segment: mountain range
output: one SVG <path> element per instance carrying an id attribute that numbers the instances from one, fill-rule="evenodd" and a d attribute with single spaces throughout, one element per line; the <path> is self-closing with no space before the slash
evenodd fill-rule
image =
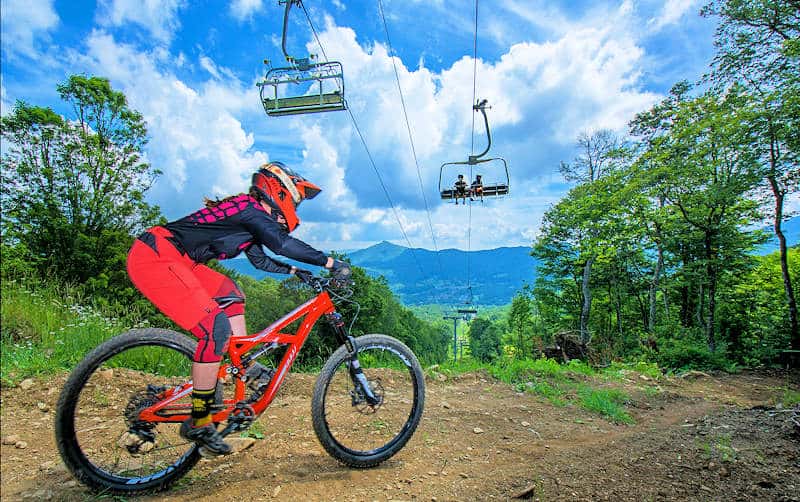
<path id="1" fill-rule="evenodd" d="M 373 277 L 384 276 L 390 288 L 405 305 L 419 305 L 432 304 L 456 306 L 471 303 L 478 305 L 505 305 L 510 303 L 514 295 L 526 284 L 534 284 L 537 262 L 531 255 L 529 247 L 502 247 L 494 249 L 468 252 L 454 249 L 447 249 L 436 252 L 419 248 L 409 248 L 384 241 L 364 249 L 346 252 L 352 263 L 363 268 Z M 221 262 L 223 266 L 243 274 L 259 279 L 269 275 L 282 280 L 285 276 L 268 274 L 256 269 L 245 259 L 234 259 Z M 783 229 L 790 247 L 800 242 L 800 217 L 794 217 L 783 223 Z M 764 255 L 777 251 L 778 245 L 770 227 L 763 229 L 770 234 L 769 240 L 757 248 L 755 254 Z M 319 268 L 278 257 L 283 261 L 318 272 Z"/>
<path id="2" fill-rule="evenodd" d="M 447 249 L 436 252 L 419 248 L 409 248 L 384 241 L 364 249 L 348 252 L 347 256 L 353 264 L 363 268 L 373 277 L 384 276 L 390 288 L 405 305 L 439 304 L 444 305 L 458 305 L 468 303 L 487 305 L 504 305 L 509 303 L 517 291 L 526 284 L 533 284 L 535 277 L 536 260 L 530 256 L 530 247 L 501 247 L 495 249 L 469 252 L 453 249 Z M 245 259 L 235 259 L 219 263 L 237 272 L 259 279 L 269 275 L 256 269 Z M 304 264 L 292 263 L 303 268 L 315 269 Z M 280 256 L 281 261 L 293 262 Z"/>

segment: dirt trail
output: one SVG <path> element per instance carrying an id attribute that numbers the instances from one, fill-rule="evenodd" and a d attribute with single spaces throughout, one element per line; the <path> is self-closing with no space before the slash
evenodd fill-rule
<path id="1" fill-rule="evenodd" d="M 793 432 L 786 413 L 774 413 L 760 407 L 772 407 L 786 388 L 800 389 L 800 374 L 737 374 L 658 381 L 660 392 L 655 392 L 655 382 L 633 377 L 623 384 L 634 399 L 630 411 L 637 424 L 630 426 L 614 424 L 575 406 L 556 407 L 532 394 L 516 393 L 512 388 L 481 373 L 428 383 L 426 410 L 420 428 L 404 450 L 378 468 L 361 471 L 348 469 L 335 462 L 319 446 L 310 423 L 310 398 L 313 376 L 293 375 L 271 408 L 260 419 L 265 435 L 247 450 L 227 457 L 201 462 L 189 475 L 166 493 L 141 500 L 219 500 L 223 498 L 246 500 L 507 500 L 516 497 L 535 500 L 767 500 L 800 501 L 800 439 Z M 64 377 L 38 382 L 34 389 L 2 388 L 2 438 L 15 435 L 28 445 L 23 449 L 3 444 L 1 454 L 2 500 L 86 500 L 91 495 L 73 480 L 61 463 L 53 440 L 53 408 Z"/>

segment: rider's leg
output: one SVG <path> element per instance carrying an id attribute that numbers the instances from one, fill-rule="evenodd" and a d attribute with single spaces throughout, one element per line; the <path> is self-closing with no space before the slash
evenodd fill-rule
<path id="1" fill-rule="evenodd" d="M 220 362 L 226 350 L 231 333 L 231 324 L 226 314 L 217 307 L 190 331 L 199 339 L 193 362 L 192 427 L 203 427 L 211 422 L 211 407 L 214 403 L 215 388 L 217 383 Z"/>

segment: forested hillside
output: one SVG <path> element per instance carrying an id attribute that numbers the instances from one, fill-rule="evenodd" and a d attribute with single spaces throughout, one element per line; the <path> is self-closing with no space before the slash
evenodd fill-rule
<path id="1" fill-rule="evenodd" d="M 462 304 L 470 299 L 467 289 L 467 260 L 472 271 L 471 284 L 473 292 L 471 302 L 482 305 L 508 305 L 515 293 L 526 284 L 533 284 L 536 273 L 536 260 L 531 257 L 531 249 L 526 247 L 502 247 L 494 249 L 470 252 L 453 249 L 441 250 L 437 253 L 426 249 L 412 249 L 387 242 L 382 242 L 370 247 L 345 253 L 352 263 L 362 268 L 373 277 L 385 277 L 391 290 L 406 305 L 438 304 L 447 305 Z M 257 270 L 245 260 L 232 260 L 223 263 L 224 266 L 255 278 L 266 277 L 266 273 Z"/>

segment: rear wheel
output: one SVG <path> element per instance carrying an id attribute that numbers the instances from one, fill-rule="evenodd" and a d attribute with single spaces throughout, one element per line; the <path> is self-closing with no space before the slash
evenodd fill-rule
<path id="1" fill-rule="evenodd" d="M 392 337 L 374 334 L 356 338 L 358 349 L 358 360 L 373 394 L 380 401 L 373 406 L 351 377 L 350 356 L 345 346 L 340 347 L 326 362 L 315 384 L 312 402 L 312 416 L 315 432 L 326 451 L 338 460 L 351 467 L 372 467 L 390 458 L 403 448 L 416 430 L 423 412 L 425 392 L 423 373 L 415 355 L 407 346 Z"/>
<path id="2" fill-rule="evenodd" d="M 189 381 L 196 342 L 176 332 L 160 329 L 138 329 L 129 331 L 105 342 L 89 353 L 70 375 L 59 398 L 55 420 L 57 445 L 64 462 L 77 479 L 92 489 L 117 494 L 133 494 L 163 489 L 186 474 L 200 458 L 196 446 L 180 437 L 178 423 L 156 423 L 139 420 L 137 413 L 159 401 L 159 394 Z M 176 403 L 181 408 L 180 413 L 187 413 L 191 406 L 189 395 Z"/>

